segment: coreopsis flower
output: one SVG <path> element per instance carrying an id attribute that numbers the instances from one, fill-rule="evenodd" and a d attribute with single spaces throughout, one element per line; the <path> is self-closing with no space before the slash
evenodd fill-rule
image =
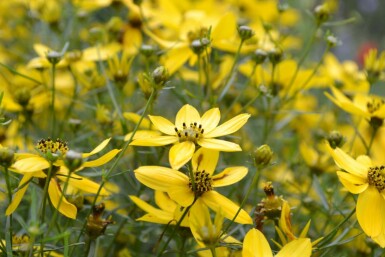
<path id="1" fill-rule="evenodd" d="M 364 62 L 364 66 L 369 83 L 373 84 L 374 83 L 378 80 L 383 78 L 383 73 L 385 69 L 385 51 L 381 52 L 380 56 L 377 59 L 378 50 L 376 49 L 371 49 L 365 57 Z"/>
<path id="2" fill-rule="evenodd" d="M 176 116 L 175 124 L 160 116 L 149 116 L 150 120 L 157 129 L 167 135 L 158 136 L 154 136 L 150 138 L 139 138 L 133 141 L 130 145 L 143 146 L 161 146 L 171 144 L 175 144 L 170 148 L 169 161 L 173 169 L 178 169 L 188 162 L 194 154 L 197 145 L 209 149 L 228 152 L 241 151 L 240 145 L 223 140 L 216 139 L 214 138 L 234 133 L 240 129 L 247 121 L 250 116 L 249 114 L 241 114 L 218 126 L 220 119 L 220 112 L 218 108 L 213 108 L 205 112 L 202 117 L 193 106 L 186 104 L 179 111 Z"/>
<path id="3" fill-rule="evenodd" d="M 69 149 L 67 145 L 64 141 L 60 140 L 43 139 L 38 142 L 37 147 L 41 154 L 18 154 L 18 159 L 10 168 L 11 171 L 24 175 L 19 184 L 18 189 L 14 195 L 13 199 L 6 211 L 6 215 L 12 214 L 18 206 L 28 187 L 30 181 L 34 178 L 42 179 L 45 183 L 49 183 L 48 190 L 49 197 L 53 205 L 59 212 L 68 217 L 74 219 L 76 218 L 77 210 L 75 205 L 67 201 L 63 194 L 59 181 L 68 182 L 71 186 L 92 194 L 96 194 L 99 188 L 99 184 L 73 173 L 87 167 L 98 167 L 108 162 L 121 151 L 115 148 L 97 159 L 82 162 L 80 166 L 74 170 L 68 169 L 63 158 L 67 153 Z M 87 158 L 103 150 L 111 139 L 106 139 L 89 153 L 80 154 L 82 158 Z M 47 177 L 47 171 L 51 168 L 52 176 L 49 182 L 45 181 Z M 108 192 L 102 188 L 99 195 L 108 195 Z M 53 158 L 47 161 L 47 157 Z"/>
<path id="4" fill-rule="evenodd" d="M 356 207 L 356 215 L 359 223 L 364 232 L 382 247 L 385 247 L 385 190 L 385 166 L 374 166 L 370 158 L 364 155 L 358 156 L 356 160 L 337 147 L 333 149 L 328 145 L 328 150 L 337 165 L 341 170 L 336 172 L 340 181 L 348 191 L 354 194 L 358 194 L 358 197 Z"/>
<path id="5" fill-rule="evenodd" d="M 273 257 L 273 254 L 268 242 L 263 234 L 257 229 L 253 228 L 247 233 L 244 239 L 243 246 L 242 257 Z M 300 238 L 292 241 L 286 245 L 274 256 L 277 257 L 311 257 L 312 246 L 309 238 Z"/>
<path id="6" fill-rule="evenodd" d="M 215 188 L 233 184 L 241 180 L 247 173 L 247 168 L 240 166 L 227 168 L 218 174 L 213 175 L 219 158 L 219 152 L 210 149 L 200 148 L 194 155 L 192 159 L 192 166 L 193 180 L 183 173 L 174 169 L 157 166 L 144 166 L 140 167 L 134 171 L 137 179 L 145 185 L 155 190 L 167 192 L 170 197 L 180 205 L 184 207 L 191 206 L 195 200 L 201 202 L 217 213 L 220 209 L 226 218 L 233 219 L 239 208 L 236 204 L 229 199 L 214 190 Z M 234 221 L 243 224 L 251 224 L 252 221 L 249 215 L 242 209 Z"/>
<path id="7" fill-rule="evenodd" d="M 162 224 L 177 224 L 181 217 L 185 209 L 179 205 L 169 197 L 167 193 L 159 191 L 155 191 L 155 202 L 159 207 L 159 209 L 149 204 L 143 200 L 136 196 L 130 195 L 130 198 L 138 207 L 147 213 L 141 217 L 136 219 L 138 221 L 143 221 Z M 181 222 L 180 226 L 185 227 L 189 227 L 189 223 L 187 217 Z"/>

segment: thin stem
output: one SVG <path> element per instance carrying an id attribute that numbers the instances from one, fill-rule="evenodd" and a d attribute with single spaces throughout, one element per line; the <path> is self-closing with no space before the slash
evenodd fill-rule
<path id="1" fill-rule="evenodd" d="M 6 243 L 6 248 L 7 256 L 13 256 L 12 249 L 12 236 L 13 232 L 12 225 L 12 214 L 8 215 L 10 216 L 7 216 L 5 231 Z M 11 204 L 12 200 L 12 190 L 10 181 L 9 176 L 9 172 L 7 167 L 4 167 L 7 190 L 9 204 Z"/>
<path id="2" fill-rule="evenodd" d="M 38 84 L 41 84 L 41 82 L 33 78 L 23 74 L 14 69 L 9 66 L 5 64 L 0 62 L 0 66 L 3 66 L 4 67 L 12 73 L 22 77 L 31 81 Z"/>
<path id="3" fill-rule="evenodd" d="M 213 257 L 217 257 L 216 251 L 215 248 L 216 250 L 215 246 L 211 246 L 210 249 L 211 252 Z"/>
<path id="4" fill-rule="evenodd" d="M 370 151 L 375 138 L 376 133 L 377 135 L 378 128 L 373 128 L 373 129 L 369 143 L 367 148 L 366 155 L 370 155 Z"/>
<path id="5" fill-rule="evenodd" d="M 54 64 L 53 62 L 51 69 L 51 104 L 50 108 L 51 114 L 51 134 L 52 138 L 55 138 L 55 128 L 56 123 L 55 106 L 55 93 L 56 95 L 55 84 L 56 66 L 55 62 Z"/>

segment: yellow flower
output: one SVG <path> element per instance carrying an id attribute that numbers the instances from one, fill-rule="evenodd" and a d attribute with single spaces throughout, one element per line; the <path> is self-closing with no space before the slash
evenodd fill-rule
<path id="1" fill-rule="evenodd" d="M 232 220 L 239 208 L 237 205 L 227 198 L 215 191 L 214 188 L 233 184 L 241 180 L 247 173 L 247 168 L 240 166 L 227 168 L 217 175 L 213 175 L 216 166 L 219 158 L 219 152 L 203 148 L 200 148 L 194 155 L 192 159 L 192 169 L 194 176 L 194 184 L 188 176 L 176 170 L 164 167 L 156 166 L 144 166 L 140 167 L 134 171 L 137 179 L 145 185 L 155 190 L 167 192 L 172 199 L 182 206 L 185 207 L 192 205 L 195 198 L 216 212 L 221 210 L 226 218 Z M 234 221 L 243 224 L 251 224 L 252 221 L 249 215 L 242 209 Z"/>
<path id="2" fill-rule="evenodd" d="M 147 213 L 143 216 L 135 220 L 142 221 L 163 224 L 177 224 L 183 213 L 184 209 L 169 197 L 167 193 L 159 191 L 155 191 L 155 202 L 161 209 L 156 208 L 144 201 L 138 197 L 131 195 L 130 198 L 136 205 Z M 187 216 L 181 223 L 180 225 L 184 227 L 189 227 Z"/>
<path id="3" fill-rule="evenodd" d="M 242 257 L 273 257 L 272 251 L 270 247 L 268 242 L 263 234 L 258 230 L 253 228 L 247 233 L 244 239 L 243 246 Z M 310 257 L 311 253 L 312 246 L 309 238 L 300 238 L 292 241 L 283 247 L 274 257 Z"/>
<path id="4" fill-rule="evenodd" d="M 363 231 L 382 247 L 385 247 L 385 190 L 385 166 L 373 166 L 371 159 L 367 156 L 363 155 L 359 156 L 356 160 L 351 157 L 338 147 L 333 150 L 329 145 L 328 150 L 337 164 L 342 170 L 336 172 L 340 181 L 348 191 L 354 194 L 358 194 L 356 210 L 357 219 Z"/>
<path id="5" fill-rule="evenodd" d="M 59 181 L 68 182 L 71 186 L 92 194 L 97 193 L 100 185 L 88 179 L 70 172 L 64 164 L 64 160 L 59 158 L 52 163 L 52 170 L 54 174 L 49 182 L 48 193 L 53 206 L 58 209 L 58 211 L 69 218 L 76 219 L 77 210 L 76 206 L 66 200 L 66 198 L 62 196 L 61 186 L 59 185 Z M 6 215 L 12 214 L 18 206 L 28 187 L 29 183 L 34 177 L 45 180 L 47 176 L 46 172 L 51 166 L 50 162 L 42 156 L 35 154 L 18 154 L 18 160 L 9 168 L 14 172 L 19 173 L 24 175 L 19 184 L 18 189 L 14 195 L 13 199 L 6 211 Z M 39 141 L 38 148 L 42 153 L 50 152 L 52 156 L 56 155 L 57 158 L 59 153 L 64 156 L 68 150 L 66 143 L 62 141 L 54 141 L 49 139 Z M 83 162 L 81 166 L 75 171 L 88 167 L 95 167 L 100 166 L 108 162 L 121 151 L 117 149 L 113 149 L 97 159 Z M 99 152 L 105 148 L 110 140 L 111 139 L 106 139 L 89 153 L 83 153 L 81 158 L 87 158 Z M 102 189 L 99 195 L 106 195 L 108 194 L 106 190 Z"/>
<path id="6" fill-rule="evenodd" d="M 130 145 L 143 146 L 161 146 L 171 144 L 175 144 L 170 148 L 169 161 L 173 169 L 178 169 L 190 160 L 194 153 L 196 145 L 210 149 L 229 152 L 236 151 L 241 151 L 240 145 L 234 143 L 222 140 L 216 139 L 215 138 L 233 133 L 240 129 L 247 121 L 250 116 L 249 114 L 241 114 L 218 126 L 220 119 L 220 112 L 218 108 L 213 108 L 204 113 L 202 117 L 193 106 L 186 104 L 179 111 L 176 116 L 175 124 L 160 116 L 149 116 L 151 121 L 157 129 L 167 135 L 163 136 L 154 136 L 150 138 L 139 138 L 133 141 Z"/>

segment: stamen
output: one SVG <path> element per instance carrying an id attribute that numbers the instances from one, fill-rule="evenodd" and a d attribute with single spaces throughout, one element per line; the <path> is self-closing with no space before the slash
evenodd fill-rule
<path id="1" fill-rule="evenodd" d="M 189 141 L 196 143 L 202 135 L 204 131 L 201 124 L 198 124 L 198 122 L 191 122 L 189 126 L 190 127 L 187 127 L 185 122 L 183 123 L 182 124 L 182 129 L 178 129 L 176 126 L 174 129 L 178 137 L 180 142 Z"/>
<path id="2" fill-rule="evenodd" d="M 36 146 L 39 151 L 45 154 L 46 153 L 49 151 L 49 152 L 53 153 L 57 153 L 58 151 L 63 155 L 65 155 L 68 151 L 69 149 L 67 143 L 59 138 L 54 141 L 52 139 L 48 138 L 47 139 L 43 139 L 39 140 Z"/>
<path id="3" fill-rule="evenodd" d="M 384 173 L 385 166 L 378 166 L 374 167 L 370 167 L 367 176 L 369 185 L 374 186 L 376 187 L 379 192 L 382 192 L 385 188 L 385 179 L 383 171 Z"/>
<path id="4" fill-rule="evenodd" d="M 194 177 L 195 193 L 199 195 L 204 194 L 202 193 L 210 191 L 213 189 L 212 184 L 212 179 L 210 174 L 205 172 L 205 170 L 201 171 L 198 171 L 194 172 Z M 192 182 L 190 178 L 189 185 L 190 189 L 193 190 L 192 183 Z"/>

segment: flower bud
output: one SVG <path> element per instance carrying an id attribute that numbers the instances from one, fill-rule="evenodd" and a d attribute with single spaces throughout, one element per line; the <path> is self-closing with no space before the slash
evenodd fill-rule
<path id="1" fill-rule="evenodd" d="M 273 152 L 269 146 L 265 144 L 257 148 L 254 152 L 254 162 L 256 166 L 265 166 L 269 164 L 273 156 Z"/>
<path id="2" fill-rule="evenodd" d="M 57 65 L 55 64 L 59 63 L 63 56 L 63 54 L 55 51 L 49 51 L 46 55 L 47 60 L 53 65 Z"/>
<path id="3" fill-rule="evenodd" d="M 337 131 L 332 131 L 327 137 L 327 139 L 331 147 L 334 149 L 337 147 L 342 147 L 344 143 L 345 139 L 341 133 Z"/>
<path id="4" fill-rule="evenodd" d="M 29 89 L 25 88 L 20 88 L 16 90 L 15 94 L 15 98 L 16 100 L 21 106 L 26 107 L 28 104 L 31 98 L 31 93 Z"/>
<path id="5" fill-rule="evenodd" d="M 203 38 L 197 39 L 196 39 L 192 41 L 190 46 L 194 53 L 198 55 L 200 55 L 210 44 L 210 40 L 208 38 L 204 37 Z"/>
<path id="6" fill-rule="evenodd" d="M 15 154 L 13 150 L 6 147 L 1 147 L 0 150 L 0 165 L 6 168 L 10 167 L 13 163 L 14 158 L 14 154 Z"/>
<path id="7" fill-rule="evenodd" d="M 163 66 L 159 66 L 152 72 L 152 76 L 153 80 L 157 87 L 158 86 L 162 86 L 167 82 L 169 78 L 169 74 L 167 69 Z"/>
<path id="8" fill-rule="evenodd" d="M 322 5 L 320 5 L 316 6 L 314 10 L 314 14 L 316 18 L 317 24 L 319 25 L 325 22 L 329 19 L 330 15 L 330 11 L 326 4 Z"/>
<path id="9" fill-rule="evenodd" d="M 269 50 L 268 53 L 268 57 L 270 61 L 273 65 L 275 65 L 281 61 L 283 53 L 282 54 L 282 50 L 275 48 L 276 49 Z"/>
<path id="10" fill-rule="evenodd" d="M 155 51 L 155 47 L 150 45 L 142 44 L 144 45 L 141 45 L 140 49 L 140 53 L 144 56 L 148 58 L 152 56 L 153 55 Z"/>
<path id="11" fill-rule="evenodd" d="M 101 216 L 103 214 L 105 207 L 104 203 L 102 203 L 98 205 L 93 206 L 92 213 L 87 217 L 86 232 L 91 239 L 93 240 L 104 234 L 105 231 L 108 225 L 114 223 L 112 220 L 108 219 L 102 219 Z"/>
<path id="12" fill-rule="evenodd" d="M 331 48 L 341 44 L 341 43 L 335 36 L 331 35 L 330 35 L 326 37 L 326 41 L 329 48 Z"/>
<path id="13" fill-rule="evenodd" d="M 248 26 L 243 25 L 239 27 L 238 28 L 238 33 L 240 37 L 242 40 L 243 41 L 244 41 L 251 38 L 254 34 L 254 31 Z"/>
<path id="14" fill-rule="evenodd" d="M 70 172 L 72 172 L 79 168 L 82 164 L 83 163 L 82 154 L 72 150 L 69 150 L 66 154 L 64 159 L 64 163 L 67 168 L 68 168 Z"/>
<path id="15" fill-rule="evenodd" d="M 258 49 L 255 51 L 254 52 L 252 56 L 253 61 L 258 65 L 263 63 L 267 57 L 267 53 L 263 50 L 262 49 Z"/>

